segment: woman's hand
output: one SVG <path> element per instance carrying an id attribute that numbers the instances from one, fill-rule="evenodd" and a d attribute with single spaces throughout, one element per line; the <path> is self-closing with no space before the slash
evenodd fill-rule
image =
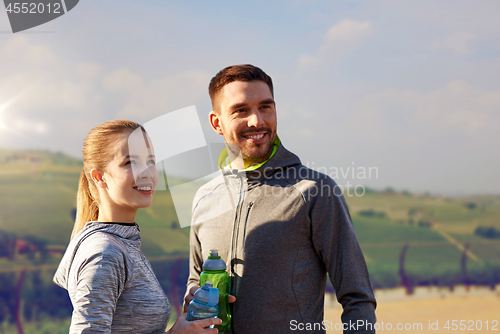
<path id="1" fill-rule="evenodd" d="M 205 327 L 213 325 L 221 325 L 222 320 L 218 318 L 208 318 L 201 320 L 191 321 L 187 321 L 186 317 L 188 316 L 184 312 L 177 320 L 170 330 L 167 331 L 166 334 L 217 334 L 219 329 L 213 328 L 204 329 Z"/>

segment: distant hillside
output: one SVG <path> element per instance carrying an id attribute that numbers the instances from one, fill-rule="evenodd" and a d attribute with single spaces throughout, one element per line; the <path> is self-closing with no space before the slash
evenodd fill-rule
<path id="1" fill-rule="evenodd" d="M 61 152 L 53 152 L 46 150 L 10 150 L 0 149 L 0 164 L 4 164 L 35 163 L 49 163 L 59 165 L 82 165 L 83 163 L 81 159 L 78 159 Z"/>
<path id="2" fill-rule="evenodd" d="M 73 211 L 76 205 L 76 196 L 79 178 L 82 167 L 82 161 L 69 156 L 63 153 L 38 150 L 15 151 L 11 150 L 0 150 L 0 231 L 13 233 L 20 237 L 35 236 L 46 240 L 49 245 L 67 245 L 73 224 Z M 159 256 L 178 253 L 187 253 L 189 249 L 189 243 L 188 239 L 189 229 L 180 229 L 170 193 L 166 191 L 157 191 L 151 207 L 139 210 L 137 217 L 137 222 L 141 227 L 144 253 L 151 256 Z"/>
<path id="3" fill-rule="evenodd" d="M 439 285 L 461 282 L 465 279 L 477 284 L 500 282 L 500 239 L 495 237 L 500 228 L 500 196 L 487 195 L 481 196 L 457 197 L 434 196 L 427 194 L 420 195 L 395 191 L 388 188 L 382 191 L 368 190 L 362 197 L 345 195 L 361 247 L 364 253 L 374 286 L 379 287 L 397 286 L 401 280 L 401 257 L 405 255 L 405 271 L 416 285 L 430 284 Z M 76 202 L 76 194 L 82 162 L 65 154 L 46 151 L 14 151 L 0 150 L 0 231 L 12 233 L 21 238 L 34 236 L 47 242 L 48 246 L 66 247 L 73 224 L 73 212 Z M 139 210 L 136 219 L 141 228 L 142 244 L 145 255 L 152 257 L 169 256 L 173 254 L 187 254 L 189 250 L 189 228 L 180 228 L 170 191 L 157 191 L 151 207 Z"/>

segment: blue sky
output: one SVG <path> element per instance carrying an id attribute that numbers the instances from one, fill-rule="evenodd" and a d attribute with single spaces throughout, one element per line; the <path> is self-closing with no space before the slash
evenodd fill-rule
<path id="1" fill-rule="evenodd" d="M 82 140 L 92 127 L 110 119 L 127 118 L 143 123 L 168 112 L 196 104 L 209 141 L 222 141 L 208 127 L 207 115 L 211 108 L 207 88 L 210 78 L 223 67 L 234 64 L 251 63 L 260 67 L 274 78 L 278 115 L 278 132 L 285 146 L 300 156 L 304 163 L 329 169 L 378 167 L 378 179 L 336 179 L 341 184 L 350 181 L 355 184 L 449 194 L 500 193 L 500 180 L 497 176 L 500 165 L 499 145 L 500 71 L 500 25 L 496 17 L 500 9 L 498 1 L 306 1 L 193 2 L 108 0 L 104 1 L 84 0 L 63 17 L 27 31 L 12 35 L 5 10 L 0 12 L 0 148 L 46 148 L 80 156 Z"/>

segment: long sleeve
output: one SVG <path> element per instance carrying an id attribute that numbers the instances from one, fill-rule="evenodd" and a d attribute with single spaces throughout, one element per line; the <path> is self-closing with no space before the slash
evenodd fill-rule
<path id="1" fill-rule="evenodd" d="M 90 255 L 73 267 L 76 272 L 72 277 L 74 284 L 70 284 L 69 293 L 74 309 L 71 322 L 70 334 L 83 333 L 111 333 L 111 327 L 118 299 L 122 293 L 126 280 L 126 264 L 124 256 L 117 248 L 108 247 Z M 80 249 L 78 253 L 83 253 L 84 249 Z"/>
<path id="2" fill-rule="evenodd" d="M 355 233 L 345 200 L 343 196 L 333 180 L 328 178 L 318 182 L 329 183 L 333 192 L 315 197 L 311 210 L 312 232 L 314 246 L 317 253 L 324 263 L 328 272 L 338 300 L 343 305 L 342 322 L 346 328 L 343 333 L 375 333 L 375 330 L 365 330 L 366 323 L 376 324 L 375 309 L 376 305 L 365 261 Z M 356 326 L 350 325 L 356 322 Z"/>
<path id="3" fill-rule="evenodd" d="M 203 262 L 203 258 L 200 241 L 197 236 L 196 229 L 196 225 L 192 225 L 190 232 L 190 243 L 189 272 L 189 276 L 187 284 L 187 292 L 189 292 L 190 288 L 194 286 L 199 286 L 200 279 L 200 275 L 202 271 Z"/>

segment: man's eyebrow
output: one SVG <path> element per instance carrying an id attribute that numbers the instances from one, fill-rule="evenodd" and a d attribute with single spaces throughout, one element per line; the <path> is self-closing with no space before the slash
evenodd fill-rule
<path id="1" fill-rule="evenodd" d="M 259 103 L 261 104 L 275 104 L 275 103 L 274 99 L 270 98 L 265 100 L 264 100 Z"/>
<path id="2" fill-rule="evenodd" d="M 247 105 L 246 103 L 237 103 L 230 106 L 231 111 L 232 110 L 237 109 L 243 107 Z"/>
<path id="3" fill-rule="evenodd" d="M 243 107 L 244 107 L 248 104 L 246 103 L 237 103 L 230 106 L 231 111 L 232 110 L 237 109 Z M 270 98 L 268 99 L 266 99 L 259 102 L 259 104 L 275 104 L 275 103 L 274 99 Z"/>

